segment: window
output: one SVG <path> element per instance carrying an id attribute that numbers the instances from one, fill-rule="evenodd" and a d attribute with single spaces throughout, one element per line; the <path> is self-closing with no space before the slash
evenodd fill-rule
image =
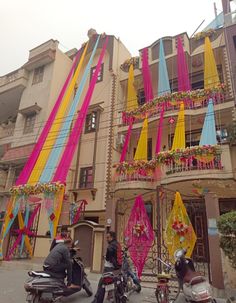
<path id="1" fill-rule="evenodd" d="M 103 80 L 103 76 L 104 64 L 102 64 L 99 72 L 98 75 L 96 83 L 104 81 Z M 92 77 L 95 72 L 96 68 L 96 66 L 91 68 L 90 77 L 90 82 L 92 79 Z"/>
<path id="2" fill-rule="evenodd" d="M 39 83 L 43 81 L 44 71 L 44 66 L 40 66 L 42 67 L 35 68 L 33 78 L 32 85 Z"/>
<path id="3" fill-rule="evenodd" d="M 82 188 L 92 188 L 93 184 L 93 171 L 92 167 L 84 167 L 86 168 L 81 168 L 80 171 L 80 182 L 79 187 Z"/>
<path id="4" fill-rule="evenodd" d="M 223 129 L 220 129 L 216 131 L 217 141 L 218 143 L 222 143 L 227 141 L 228 139 L 228 133 L 226 128 L 221 128 Z"/>
<path id="5" fill-rule="evenodd" d="M 24 132 L 22 133 L 26 134 L 31 133 L 33 132 L 36 118 L 36 114 L 35 113 L 30 115 L 29 115 L 25 117 L 25 118 Z"/>
<path id="6" fill-rule="evenodd" d="M 97 118 L 97 112 L 93 112 L 89 113 L 86 117 L 85 129 L 85 133 L 94 132 L 96 130 Z"/>
<path id="7" fill-rule="evenodd" d="M 139 89 L 138 92 L 137 96 L 138 100 L 138 104 L 139 106 L 143 105 L 146 101 L 144 89 Z"/>
<path id="8" fill-rule="evenodd" d="M 148 138 L 147 151 L 147 160 L 151 160 L 152 158 L 152 138 Z"/>
<path id="9" fill-rule="evenodd" d="M 153 206 L 151 202 L 146 202 L 145 204 L 145 208 L 149 219 L 152 227 L 153 225 Z"/>

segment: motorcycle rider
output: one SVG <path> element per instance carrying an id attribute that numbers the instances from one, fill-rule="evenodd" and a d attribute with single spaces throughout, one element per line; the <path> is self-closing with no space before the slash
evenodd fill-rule
<path id="1" fill-rule="evenodd" d="M 72 284 L 72 263 L 71 261 L 69 248 L 71 247 L 71 239 L 66 237 L 63 241 L 55 245 L 52 249 L 47 257 L 44 262 L 43 268 L 45 272 L 49 274 L 53 277 L 64 280 L 64 279 L 67 275 L 67 286 L 70 288 L 75 288 L 79 286 Z"/>
<path id="2" fill-rule="evenodd" d="M 116 240 L 116 233 L 112 231 L 108 231 L 106 235 L 106 237 L 108 245 L 105 258 L 104 268 L 103 272 L 113 272 L 121 269 L 122 261 L 122 254 L 121 247 L 120 243 Z M 93 301 L 91 302 L 94 303 L 102 303 L 104 299 L 105 291 L 104 287 L 103 289 L 102 286 L 102 278 L 101 278 L 98 284 L 98 288 Z"/>
<path id="3" fill-rule="evenodd" d="M 50 252 L 56 245 L 57 244 L 61 242 L 64 242 L 65 237 L 66 238 L 70 238 L 69 232 L 67 227 L 66 226 L 62 226 L 61 229 L 60 233 L 54 238 L 52 242 L 50 248 Z"/>

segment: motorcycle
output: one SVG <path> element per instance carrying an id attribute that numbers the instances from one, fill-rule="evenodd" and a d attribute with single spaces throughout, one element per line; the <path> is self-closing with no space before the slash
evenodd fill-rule
<path id="1" fill-rule="evenodd" d="M 183 290 L 183 293 L 187 302 L 197 303 L 216 302 L 213 296 L 211 287 L 208 281 L 200 273 L 196 272 L 193 262 L 190 258 L 185 257 L 187 250 L 185 249 L 178 249 L 174 255 L 176 261 L 175 264 L 175 270 L 178 278 Z"/>
<path id="2" fill-rule="evenodd" d="M 58 279 L 53 277 L 49 274 L 45 272 L 41 271 L 29 271 L 28 274 L 30 277 L 25 283 L 24 287 L 27 293 L 26 301 L 29 303 L 51 303 L 55 302 L 59 300 L 63 297 L 67 297 L 78 292 L 83 288 L 88 296 L 92 296 L 93 292 L 90 283 L 84 270 L 84 266 L 81 258 L 76 256 L 76 250 L 74 246 L 70 251 L 71 256 L 72 260 L 72 276 L 73 284 L 81 286 L 77 288 L 67 288 L 65 284 L 63 279 Z M 78 243 L 77 240 L 74 245 L 75 247 Z"/>
<path id="3" fill-rule="evenodd" d="M 130 266 L 128 254 L 128 249 L 126 246 L 123 250 L 122 270 L 123 277 L 124 279 L 125 291 L 126 295 L 130 295 L 131 293 L 135 291 L 138 293 L 142 292 L 141 291 L 141 285 L 139 280 L 135 272 L 133 272 Z"/>

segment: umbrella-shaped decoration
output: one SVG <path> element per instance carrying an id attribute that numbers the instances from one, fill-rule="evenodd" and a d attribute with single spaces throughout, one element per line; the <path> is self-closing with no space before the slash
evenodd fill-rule
<path id="1" fill-rule="evenodd" d="M 141 276 L 146 259 L 151 246 L 154 239 L 154 233 L 148 217 L 142 197 L 143 196 L 137 196 L 129 218 L 127 226 L 125 231 L 125 235 L 126 243 L 129 248 L 130 256 L 137 270 L 139 278 Z"/>
<path id="2" fill-rule="evenodd" d="M 173 259 L 176 250 L 182 248 L 186 248 L 187 252 L 186 256 L 191 257 L 197 238 L 190 220 L 185 207 L 182 200 L 180 193 L 176 191 L 174 204 L 172 210 L 168 219 L 167 224 L 165 238 L 165 243 L 168 249 L 171 258 Z"/>

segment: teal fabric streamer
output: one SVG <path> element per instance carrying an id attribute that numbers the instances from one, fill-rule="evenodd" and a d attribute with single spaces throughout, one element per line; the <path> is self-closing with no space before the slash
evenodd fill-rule
<path id="1" fill-rule="evenodd" d="M 205 118 L 203 127 L 200 140 L 199 146 L 208 145 L 215 145 L 217 144 L 216 133 L 215 119 L 213 102 L 212 99 L 209 99 L 207 112 Z"/>
<path id="2" fill-rule="evenodd" d="M 171 92 L 170 89 L 169 79 L 168 74 L 167 67 L 166 63 L 164 50 L 163 43 L 162 39 L 160 39 L 159 58 L 159 62 L 158 81 L 158 96 L 160 96 Z"/>

